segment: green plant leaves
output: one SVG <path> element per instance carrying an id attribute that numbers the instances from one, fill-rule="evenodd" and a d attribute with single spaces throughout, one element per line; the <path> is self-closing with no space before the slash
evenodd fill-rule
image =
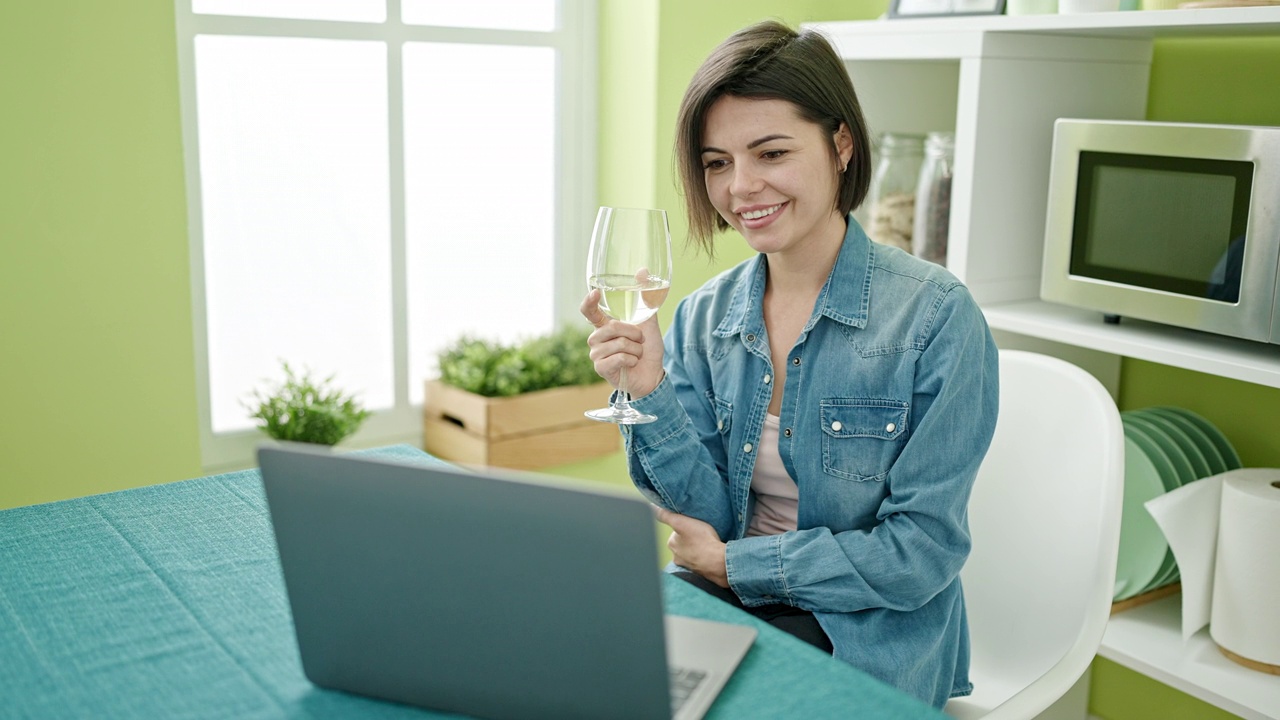
<path id="1" fill-rule="evenodd" d="M 334 445 L 355 432 L 371 412 L 366 410 L 351 396 L 332 386 L 334 375 L 317 382 L 307 370 L 298 376 L 287 362 L 281 362 L 287 379 L 267 392 L 260 390 L 254 392 L 255 403 L 244 403 L 252 412 L 250 416 L 263 422 L 258 426 L 271 437 L 280 440 L 326 445 Z"/>
<path id="2" fill-rule="evenodd" d="M 587 338 L 591 330 L 570 327 L 513 345 L 507 345 L 464 335 L 440 353 L 438 358 L 441 382 L 485 397 L 502 397 L 551 388 L 595 383 L 599 381 L 588 353 Z"/>

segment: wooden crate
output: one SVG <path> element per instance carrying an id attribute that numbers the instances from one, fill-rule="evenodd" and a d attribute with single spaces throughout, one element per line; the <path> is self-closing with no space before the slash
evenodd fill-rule
<path id="1" fill-rule="evenodd" d="M 578 461 L 615 452 L 620 448 L 620 433 L 616 424 L 593 421 L 582 416 L 585 411 L 606 405 L 612 389 L 607 383 L 553 389 L 500 398 L 487 398 L 435 381 L 427 381 L 424 408 L 424 449 L 438 457 L 455 462 L 526 470 Z"/>

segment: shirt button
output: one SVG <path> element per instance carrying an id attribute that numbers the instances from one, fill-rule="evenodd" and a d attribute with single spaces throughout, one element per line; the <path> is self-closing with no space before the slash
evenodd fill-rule
<path id="1" fill-rule="evenodd" d="M 792 431 L 790 428 L 786 428 L 785 430 L 784 428 L 784 436 L 788 438 L 792 436 Z"/>
<path id="2" fill-rule="evenodd" d="M 831 429 L 836 432 L 839 432 L 842 428 L 842 423 L 838 421 L 834 421 L 831 425 Z"/>
<path id="3" fill-rule="evenodd" d="M 717 423 L 717 430 L 723 430 L 724 424 L 723 420 L 719 420 Z"/>
<path id="4" fill-rule="evenodd" d="M 745 339 L 749 342 L 755 342 L 756 338 L 757 337 L 753 334 L 747 334 Z"/>
<path id="5" fill-rule="evenodd" d="M 801 359 L 798 357 L 794 358 L 793 358 L 792 362 L 793 366 L 799 366 L 801 363 Z"/>
<path id="6" fill-rule="evenodd" d="M 752 444 L 748 443 L 743 446 L 743 452 L 745 453 L 749 453 L 751 452 L 753 448 Z"/>
<path id="7" fill-rule="evenodd" d="M 764 384 L 769 384 L 771 381 L 771 376 L 767 374 L 763 377 L 763 380 Z"/>
<path id="8" fill-rule="evenodd" d="M 885 426 L 885 431 L 891 433 L 896 429 L 896 424 L 890 423 Z"/>

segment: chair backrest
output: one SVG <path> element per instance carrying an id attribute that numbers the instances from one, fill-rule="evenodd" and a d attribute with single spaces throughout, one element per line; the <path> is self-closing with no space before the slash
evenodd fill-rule
<path id="1" fill-rule="evenodd" d="M 1124 439 L 1120 415 L 1112 398 L 1095 378 L 1070 363 L 1037 353 L 1000 351 L 1000 410 L 992 445 L 978 473 L 968 513 L 974 548 L 961 575 L 971 627 L 973 696 L 948 703 L 947 712 L 957 717 L 993 719 L 1030 719 L 1058 700 L 1084 673 L 1099 647 L 1108 617 L 1113 591 L 1123 495 Z"/>

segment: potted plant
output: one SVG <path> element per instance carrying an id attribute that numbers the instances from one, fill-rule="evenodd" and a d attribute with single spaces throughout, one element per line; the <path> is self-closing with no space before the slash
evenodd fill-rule
<path id="1" fill-rule="evenodd" d="M 440 378 L 427 382 L 424 409 L 424 448 L 433 455 L 456 462 L 524 469 L 567 463 L 617 451 L 621 439 L 616 427 L 588 420 L 582 413 L 606 403 L 611 389 L 595 373 L 586 342 L 589 331 L 570 327 L 510 345 L 469 336 L 461 337 L 438 354 Z"/>
<path id="2" fill-rule="evenodd" d="M 252 417 L 260 421 L 259 428 L 273 439 L 332 446 L 354 433 L 371 413 L 363 408 L 354 397 L 333 386 L 334 375 L 317 381 L 307 369 L 300 374 L 296 373 L 287 362 L 281 361 L 286 380 L 266 390 L 254 390 L 253 403 L 245 403 Z"/>

